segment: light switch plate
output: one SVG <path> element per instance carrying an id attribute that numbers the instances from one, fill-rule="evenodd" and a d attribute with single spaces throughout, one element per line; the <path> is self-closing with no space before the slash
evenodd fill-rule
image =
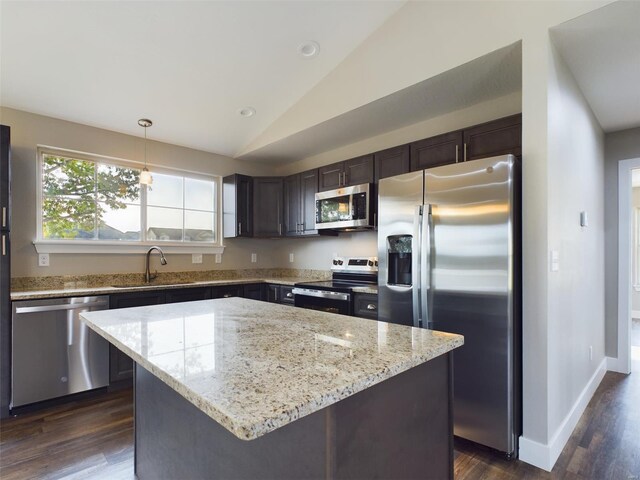
<path id="1" fill-rule="evenodd" d="M 292 263 L 294 262 L 294 253 L 289 253 L 289 262 Z"/>
<path id="2" fill-rule="evenodd" d="M 203 260 L 202 254 L 192 254 L 192 263 L 195 264 L 201 264 Z"/>
<path id="3" fill-rule="evenodd" d="M 557 250 L 553 250 L 551 251 L 550 252 L 550 271 L 553 272 L 558 272 L 560 268 L 559 267 L 559 253 Z"/>
<path id="4" fill-rule="evenodd" d="M 251 263 L 256 263 L 257 261 L 257 255 L 256 253 L 252 253 L 251 256 Z"/>
<path id="5" fill-rule="evenodd" d="M 50 260 L 49 255 L 48 253 L 38 254 L 38 265 L 42 267 L 48 267 L 50 264 Z"/>
<path id="6" fill-rule="evenodd" d="M 219 254 L 215 254 L 215 263 L 219 264 L 222 263 L 222 254 L 218 253 Z"/>

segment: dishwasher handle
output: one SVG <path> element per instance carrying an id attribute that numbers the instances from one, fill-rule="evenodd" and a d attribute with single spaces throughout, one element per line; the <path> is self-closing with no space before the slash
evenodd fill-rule
<path id="1" fill-rule="evenodd" d="M 53 311 L 64 310 L 77 310 L 90 308 L 95 307 L 104 307 L 108 306 L 108 300 L 102 300 L 101 301 L 82 303 L 67 304 L 57 305 L 48 305 L 25 307 L 17 307 L 15 311 L 19 314 L 22 313 L 32 313 Z"/>

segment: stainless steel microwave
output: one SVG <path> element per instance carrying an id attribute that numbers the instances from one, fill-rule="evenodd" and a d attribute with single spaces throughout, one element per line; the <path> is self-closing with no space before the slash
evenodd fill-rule
<path id="1" fill-rule="evenodd" d="M 315 194 L 316 207 L 316 214 L 315 229 L 340 229 L 351 230 L 373 228 L 373 223 L 371 220 L 371 184 L 362 184 L 329 191 L 321 192 Z"/>

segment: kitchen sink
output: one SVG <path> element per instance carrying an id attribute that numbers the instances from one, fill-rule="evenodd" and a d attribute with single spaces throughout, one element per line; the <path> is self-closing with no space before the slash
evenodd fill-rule
<path id="1" fill-rule="evenodd" d="M 174 286 L 187 285 L 195 283 L 193 280 L 188 282 L 178 282 L 156 283 L 155 282 L 149 283 L 135 283 L 125 284 L 111 285 L 111 287 L 116 288 L 134 288 L 138 287 L 159 286 Z"/>

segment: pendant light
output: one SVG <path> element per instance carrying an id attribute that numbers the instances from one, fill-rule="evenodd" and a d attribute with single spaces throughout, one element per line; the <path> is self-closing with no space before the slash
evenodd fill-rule
<path id="1" fill-rule="evenodd" d="M 150 185 L 154 182 L 152 176 L 147 167 L 147 128 L 153 125 L 151 120 L 143 118 L 138 120 L 139 125 L 144 128 L 145 135 L 144 138 L 144 169 L 140 172 L 139 183 L 143 185 Z"/>

